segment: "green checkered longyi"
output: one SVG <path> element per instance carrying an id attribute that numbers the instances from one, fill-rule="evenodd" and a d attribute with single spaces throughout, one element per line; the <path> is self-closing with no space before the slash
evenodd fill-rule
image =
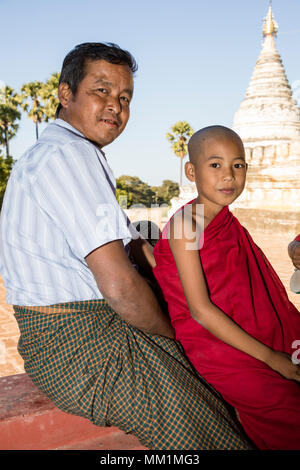
<path id="1" fill-rule="evenodd" d="M 61 410 L 87 418 L 97 426 L 116 426 L 126 432 L 135 434 L 143 445 L 153 450 L 252 449 L 239 424 L 220 396 L 197 374 L 184 356 L 180 345 L 176 341 L 159 336 L 146 334 L 123 321 L 102 299 L 58 304 L 44 307 L 13 306 L 21 334 L 17 348 L 24 361 L 25 370 L 39 389 L 43 391 Z"/>

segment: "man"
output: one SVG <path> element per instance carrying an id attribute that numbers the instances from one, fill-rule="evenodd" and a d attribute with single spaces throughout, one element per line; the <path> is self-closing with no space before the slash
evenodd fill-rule
<path id="1" fill-rule="evenodd" d="M 1 215 L 1 271 L 7 291 L 7 302 L 13 304 L 21 334 L 18 349 L 24 360 L 25 369 L 35 383 L 62 410 L 89 418 L 95 425 L 106 426 L 114 425 L 127 432 L 134 433 L 146 447 L 153 449 L 246 449 L 252 447 L 218 395 L 194 371 L 183 355 L 167 316 L 163 313 L 149 285 L 129 260 L 127 254 L 129 245 L 132 257 L 144 272 L 154 266 L 152 247 L 138 235 L 117 203 L 114 193 L 115 181 L 102 149 L 116 139 L 126 126 L 133 92 L 133 75 L 137 67 L 131 55 L 114 44 L 86 43 L 75 47 L 65 58 L 60 78 L 58 119 L 47 127 L 36 144 L 23 155 L 15 165 L 8 183 Z"/>

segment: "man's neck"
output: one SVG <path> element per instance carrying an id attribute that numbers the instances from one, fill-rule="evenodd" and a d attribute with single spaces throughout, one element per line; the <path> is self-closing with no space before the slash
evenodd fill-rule
<path id="1" fill-rule="evenodd" d="M 105 158 L 106 158 L 101 146 L 95 142 L 87 138 L 81 131 L 81 130 L 76 127 L 73 123 L 68 120 L 63 109 L 59 112 L 57 118 L 62 120 L 69 124 L 71 126 L 76 130 L 86 139 L 98 148 L 101 152 Z"/>

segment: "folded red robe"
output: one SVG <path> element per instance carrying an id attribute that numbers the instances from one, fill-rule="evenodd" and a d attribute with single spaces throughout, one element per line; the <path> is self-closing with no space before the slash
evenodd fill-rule
<path id="1" fill-rule="evenodd" d="M 217 338 L 195 321 L 190 315 L 173 256 L 167 238 L 168 223 L 154 249 L 154 254 L 157 265 L 154 269 L 154 274 L 161 288 L 168 305 L 170 317 L 176 332 L 176 338 L 181 342 L 189 359 L 201 375 L 222 394 L 225 400 L 237 409 L 242 424 L 248 435 L 260 449 L 300 449 L 300 387 L 298 382 L 286 379 L 259 360 L 230 346 Z M 294 351 L 293 342 L 300 339 L 300 313 L 289 300 L 283 284 L 261 250 L 254 242 L 248 232 L 225 206 L 204 231 L 204 243 L 199 252 L 211 301 L 253 337 L 275 350 L 285 352 L 291 355 Z"/>

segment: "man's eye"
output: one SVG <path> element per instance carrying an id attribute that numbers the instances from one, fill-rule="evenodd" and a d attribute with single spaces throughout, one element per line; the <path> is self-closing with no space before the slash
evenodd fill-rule
<path id="1" fill-rule="evenodd" d="M 98 88 L 97 91 L 100 91 L 102 93 L 107 93 L 107 90 L 103 88 Z"/>
<path id="2" fill-rule="evenodd" d="M 125 96 L 121 96 L 120 98 L 121 100 L 127 102 L 125 103 L 130 103 L 130 102 L 129 98 Z"/>

